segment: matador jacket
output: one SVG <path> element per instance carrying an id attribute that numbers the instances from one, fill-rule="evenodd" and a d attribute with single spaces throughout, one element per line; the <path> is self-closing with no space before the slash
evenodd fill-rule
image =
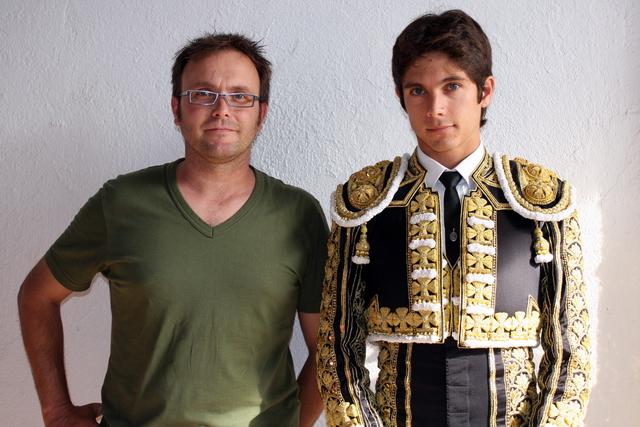
<path id="1" fill-rule="evenodd" d="M 425 171 L 414 154 L 375 164 L 356 173 L 332 195 L 332 226 L 319 333 L 318 380 L 325 404 L 328 426 L 492 426 L 582 426 L 590 389 L 590 356 L 589 323 L 582 270 L 582 250 L 577 215 L 571 202 L 571 187 L 547 169 L 523 160 L 497 155 L 491 157 L 486 153 L 471 178 L 478 187 L 462 200 L 460 263 L 452 270 L 443 253 L 440 200 L 438 194 L 424 184 Z M 365 362 L 366 340 L 378 344 L 378 378 L 373 392 Z M 533 348 L 540 344 L 543 351 L 536 376 Z"/>

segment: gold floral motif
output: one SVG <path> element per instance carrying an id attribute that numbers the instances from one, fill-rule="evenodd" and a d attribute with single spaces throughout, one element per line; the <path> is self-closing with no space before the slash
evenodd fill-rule
<path id="1" fill-rule="evenodd" d="M 338 378 L 334 343 L 335 339 L 333 326 L 330 319 L 322 316 L 319 329 L 317 361 L 318 371 L 318 384 L 324 401 L 328 427 L 363 426 L 358 407 L 354 404 L 347 402 L 343 399 Z M 337 271 L 341 255 L 339 250 L 340 234 L 340 229 L 334 223 L 328 245 L 329 255 L 325 268 L 325 281 L 322 296 L 322 312 L 335 317 L 337 292 Z M 345 244 L 349 245 L 351 234 L 348 229 Z M 357 348 L 356 352 L 363 353 L 365 349 Z M 360 357 L 364 358 L 361 353 Z"/>
<path id="2" fill-rule="evenodd" d="M 504 382 L 506 397 L 506 426 L 521 426 L 528 425 L 531 415 L 532 403 L 535 399 L 537 393 L 535 379 L 535 367 L 533 361 L 532 349 L 520 347 L 518 348 L 512 348 L 502 349 L 501 352 L 504 368 Z"/>
<path id="3" fill-rule="evenodd" d="M 414 239 L 425 239 L 429 238 L 433 239 L 437 231 L 438 223 L 435 221 L 420 221 L 419 223 L 411 225 L 410 230 L 411 237 Z"/>
<path id="4" fill-rule="evenodd" d="M 435 279 L 419 278 L 412 282 L 411 291 L 414 303 L 440 303 L 440 289 L 439 282 Z"/>
<path id="5" fill-rule="evenodd" d="M 464 325 L 463 330 L 464 336 L 460 343 L 463 345 L 469 340 L 477 341 L 510 342 L 536 341 L 538 336 L 540 323 L 540 313 L 537 304 L 533 298 L 530 298 L 527 313 L 521 311 L 515 312 L 513 316 L 509 316 L 507 313 L 501 312 L 493 314 L 471 314 L 467 313 L 463 318 Z"/>
<path id="6" fill-rule="evenodd" d="M 491 307 L 493 299 L 493 295 L 494 291 L 493 286 L 480 282 L 474 282 L 470 283 L 465 283 L 465 294 L 467 298 L 467 304 L 480 305 L 487 307 Z"/>
<path id="7" fill-rule="evenodd" d="M 558 187 L 558 180 L 556 175 L 547 169 L 537 164 L 527 164 L 522 170 L 520 176 L 520 180 L 522 184 L 523 192 L 524 197 L 530 202 L 537 205 L 543 205 L 551 202 L 556 198 Z"/>
<path id="8" fill-rule="evenodd" d="M 482 244 L 489 245 L 493 243 L 494 239 L 494 233 L 493 229 L 487 229 L 484 225 L 480 224 L 475 224 L 467 227 L 467 234 L 469 242 Z"/>
<path id="9" fill-rule="evenodd" d="M 468 220 L 462 238 L 463 248 L 468 248 L 462 260 L 462 276 L 464 280 L 462 284 L 462 310 L 472 307 L 479 308 L 488 312 L 493 311 L 495 303 L 496 263 L 497 242 L 495 225 L 497 218 L 497 212 L 491 205 L 482 192 L 478 190 L 472 193 L 464 202 L 465 210 L 468 214 Z M 469 332 L 464 333 L 469 339 L 478 340 L 485 340 L 489 338 L 488 331 L 482 332 L 482 328 L 474 323 L 476 318 L 469 315 L 462 318 Z M 486 319 L 478 316 L 477 321 L 486 323 Z M 498 318 L 493 317 L 490 321 L 495 322 Z M 470 310 L 475 314 L 477 310 Z M 503 335 L 497 334 L 502 339 Z"/>
<path id="10" fill-rule="evenodd" d="M 493 268 L 494 262 L 494 256 L 480 253 L 471 252 L 466 254 L 465 263 L 469 273 L 478 274 L 491 274 Z"/>
<path id="11" fill-rule="evenodd" d="M 561 399 L 551 404 L 543 421 L 553 426 L 566 427 L 577 427 L 582 425 L 590 394 L 591 376 L 590 360 L 591 356 L 591 345 L 589 337 L 589 320 L 582 269 L 583 261 L 579 227 L 577 213 L 574 212 L 564 223 L 564 240 L 562 250 L 565 255 L 564 272 L 567 282 L 566 315 L 568 328 L 567 335 L 571 355 L 567 367 L 564 389 Z M 544 371 L 545 379 L 549 376 L 549 371 Z"/>
<path id="12" fill-rule="evenodd" d="M 480 193 L 476 193 L 476 197 L 471 197 L 468 201 L 468 210 L 469 214 L 480 218 L 487 219 L 492 218 L 494 209 L 487 200 L 480 196 Z"/>
<path id="13" fill-rule="evenodd" d="M 437 199 L 435 195 L 428 192 L 424 192 L 419 194 L 411 201 L 410 206 L 411 213 L 414 214 L 416 213 L 433 212 L 435 208 Z"/>
<path id="14" fill-rule="evenodd" d="M 362 427 L 363 425 L 360 421 L 359 412 L 356 405 L 343 401 L 339 401 L 338 399 L 331 398 L 327 400 L 325 405 L 327 426 L 332 427 L 342 427 L 347 426 Z"/>
<path id="15" fill-rule="evenodd" d="M 422 246 L 411 252 L 411 263 L 413 264 L 413 268 L 416 269 L 435 268 L 435 264 L 438 260 L 438 253 L 437 249 L 432 249 L 426 246 Z"/>
<path id="16" fill-rule="evenodd" d="M 438 334 L 440 326 L 442 325 L 441 315 L 439 311 L 420 310 L 416 311 L 410 309 L 406 307 L 400 307 L 394 310 L 388 307 L 378 307 L 378 303 L 376 297 L 366 310 L 366 321 L 369 335 L 392 335 L 431 336 Z"/>
<path id="17" fill-rule="evenodd" d="M 389 343 L 384 341 L 379 343 L 380 347 L 378 358 L 378 364 L 379 370 L 378 379 L 376 383 L 376 401 L 379 415 L 381 416 L 383 423 L 387 426 L 396 425 L 397 408 L 396 407 L 397 383 L 397 369 L 396 371 L 399 344 L 395 343 Z"/>
<path id="18" fill-rule="evenodd" d="M 518 158 L 514 159 L 518 166 L 518 170 L 519 186 L 515 181 L 511 170 L 510 161 L 507 156 L 501 156 L 501 165 L 511 193 L 519 205 L 532 212 L 547 214 L 556 214 L 568 208 L 570 204 L 570 191 L 567 189 L 563 190 L 560 198 L 553 206 L 546 208 L 540 206 L 549 204 L 557 198 L 557 194 L 560 189 L 558 179 L 556 174 L 538 165 L 530 165 L 526 160 Z"/>
<path id="19" fill-rule="evenodd" d="M 369 209 L 376 206 L 386 198 L 389 190 L 392 186 L 394 178 L 397 176 L 402 163 L 402 157 L 396 157 L 393 162 L 385 161 L 378 162 L 373 166 L 366 167 L 360 171 L 352 174 L 346 185 L 347 191 L 347 198 L 350 204 L 359 210 L 355 212 L 348 209 L 343 198 L 344 185 L 338 185 L 335 195 L 335 205 L 336 213 L 342 218 L 346 220 L 352 220 L 357 219 L 366 214 Z M 391 166 L 391 172 L 388 179 L 385 181 L 386 172 Z"/>

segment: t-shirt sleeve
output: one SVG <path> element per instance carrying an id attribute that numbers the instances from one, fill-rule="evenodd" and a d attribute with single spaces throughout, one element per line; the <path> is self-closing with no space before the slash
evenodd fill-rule
<path id="1" fill-rule="evenodd" d="M 301 284 L 299 300 L 297 309 L 301 312 L 308 313 L 319 313 L 324 276 L 324 272 L 327 255 L 327 244 L 329 232 L 327 222 L 321 207 L 317 200 L 309 195 L 310 201 L 304 221 L 306 225 L 308 244 L 308 264 Z"/>
<path id="2" fill-rule="evenodd" d="M 107 243 L 107 228 L 102 203 L 103 188 L 86 202 L 68 227 L 45 254 L 45 260 L 54 277 L 64 286 L 75 293 L 88 289 L 94 276 L 105 268 L 105 258 Z"/>

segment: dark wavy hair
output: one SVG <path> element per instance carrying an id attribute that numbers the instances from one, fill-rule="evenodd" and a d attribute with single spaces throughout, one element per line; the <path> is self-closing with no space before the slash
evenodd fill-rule
<path id="1" fill-rule="evenodd" d="M 222 34 L 212 33 L 190 41 L 180 50 L 175 54 L 175 61 L 172 70 L 172 95 L 177 96 L 182 92 L 181 85 L 181 79 L 184 68 L 189 61 L 196 61 L 215 53 L 228 50 L 235 50 L 247 56 L 252 62 L 256 68 L 260 79 L 260 91 L 259 95 L 261 103 L 268 104 L 269 100 L 271 73 L 271 63 L 264 57 L 263 46 L 258 43 L 253 41 L 242 35 L 236 34 Z"/>
<path id="2" fill-rule="evenodd" d="M 431 52 L 443 52 L 463 70 L 467 73 L 478 89 L 478 102 L 482 100 L 483 87 L 487 77 L 492 76 L 492 53 L 489 41 L 479 24 L 463 11 L 459 10 L 450 10 L 439 15 L 433 14 L 426 14 L 418 18 L 408 25 L 398 37 L 393 48 L 392 65 L 392 73 L 395 85 L 400 97 L 401 106 L 406 110 L 402 88 L 402 80 L 407 70 L 420 57 Z M 486 108 L 482 108 L 480 126 L 485 124 Z"/>

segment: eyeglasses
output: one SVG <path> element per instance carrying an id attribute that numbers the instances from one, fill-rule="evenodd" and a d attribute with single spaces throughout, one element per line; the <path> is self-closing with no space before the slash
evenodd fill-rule
<path id="1" fill-rule="evenodd" d="M 256 100 L 260 100 L 259 96 L 245 93 L 231 93 L 225 94 L 201 90 L 188 90 L 179 94 L 178 97 L 188 95 L 189 103 L 200 105 L 214 105 L 217 101 L 219 97 L 224 97 L 225 101 L 230 107 L 247 108 L 253 107 Z"/>

